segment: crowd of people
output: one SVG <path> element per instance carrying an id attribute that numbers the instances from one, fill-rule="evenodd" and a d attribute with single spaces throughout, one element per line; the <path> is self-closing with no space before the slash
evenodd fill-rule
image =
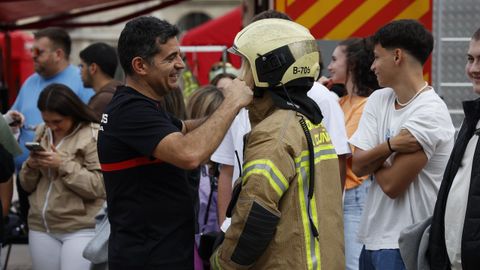
<path id="1" fill-rule="evenodd" d="M 241 56 L 241 70 L 225 64 L 212 67 L 209 85 L 198 88 L 185 101 L 180 88 L 184 64 L 179 45 L 177 27 L 161 19 L 146 16 L 133 19 L 126 24 L 118 39 L 117 49 L 104 43 L 94 43 L 79 52 L 79 67 L 70 64 L 71 41 L 67 31 L 53 26 L 36 32 L 32 49 L 35 71 L 24 83 L 13 105 L 0 121 L 0 192 L 3 216 L 7 215 L 12 193 L 12 175 L 16 174 L 21 217 L 28 225 L 29 250 L 35 270 L 96 269 L 334 269 L 386 270 L 417 269 L 474 269 L 480 265 L 480 245 L 477 170 L 480 106 L 478 100 L 464 102 L 465 118 L 457 137 L 446 104 L 423 78 L 423 67 L 433 49 L 433 35 L 416 20 L 397 20 L 384 25 L 370 37 L 346 39 L 337 45 L 327 66 L 329 77 L 320 77 L 323 60 L 315 39 L 308 30 L 283 13 L 270 10 L 257 15 L 237 35 L 229 52 Z M 480 94 L 480 32 L 479 28 L 470 40 L 465 71 L 476 93 Z M 125 76 L 123 81 L 114 80 L 119 61 Z M 342 96 L 328 88 L 333 85 L 343 86 Z"/>

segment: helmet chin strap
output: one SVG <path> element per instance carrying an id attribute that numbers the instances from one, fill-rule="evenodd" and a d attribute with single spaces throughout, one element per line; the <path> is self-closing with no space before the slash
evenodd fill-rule
<path id="1" fill-rule="evenodd" d="M 296 115 L 300 118 L 299 123 L 301 126 L 306 138 L 309 156 L 309 174 L 308 191 L 307 198 L 308 196 L 307 209 L 307 213 L 312 234 L 315 238 L 315 239 L 319 240 L 319 235 L 318 230 L 314 222 L 312 217 L 311 206 L 311 201 L 313 196 L 315 184 L 315 161 L 313 141 L 309 130 L 305 120 L 302 114 L 298 113 L 298 105 L 294 103 L 289 94 L 285 86 L 282 83 L 281 86 L 289 102 L 290 106 L 296 111 L 297 111 Z"/>
<path id="2" fill-rule="evenodd" d="M 258 87 L 255 86 L 253 90 L 254 97 L 257 98 L 262 98 L 264 95 L 266 88 L 262 88 Z"/>
<path id="3" fill-rule="evenodd" d="M 288 110 L 292 110 L 296 111 L 300 113 L 310 120 L 314 124 L 318 124 L 322 121 L 323 115 L 322 117 L 321 111 L 317 104 L 311 99 L 307 95 L 308 89 L 309 91 L 313 84 L 313 79 L 300 78 L 285 84 L 281 84 L 277 87 L 266 89 L 267 88 L 262 88 L 263 91 L 268 91 L 270 94 L 274 104 L 276 107 Z"/>

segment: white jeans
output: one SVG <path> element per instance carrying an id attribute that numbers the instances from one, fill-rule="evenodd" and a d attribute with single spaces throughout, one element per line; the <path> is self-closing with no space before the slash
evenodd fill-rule
<path id="1" fill-rule="evenodd" d="M 29 247 L 32 258 L 32 262 L 33 270 L 88 270 L 90 267 L 90 262 L 82 256 L 83 251 L 88 242 L 92 239 L 95 234 L 94 229 L 87 229 L 69 233 L 56 234 L 29 230 Z"/>

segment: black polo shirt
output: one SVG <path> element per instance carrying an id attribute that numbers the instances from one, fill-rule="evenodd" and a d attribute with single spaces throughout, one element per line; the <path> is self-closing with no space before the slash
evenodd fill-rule
<path id="1" fill-rule="evenodd" d="M 161 108 L 157 102 L 126 86 L 121 86 L 117 91 L 102 117 L 101 127 L 98 139 L 98 152 L 106 188 L 109 220 L 111 224 L 111 232 L 109 242 L 109 270 L 126 269 L 193 269 L 194 223 L 194 213 L 192 192 L 188 185 L 185 171 L 151 156 L 160 141 L 169 134 L 181 131 L 182 123 Z"/>

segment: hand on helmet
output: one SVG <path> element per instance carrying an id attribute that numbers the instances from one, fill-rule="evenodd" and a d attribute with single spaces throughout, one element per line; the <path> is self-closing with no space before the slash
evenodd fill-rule
<path id="1" fill-rule="evenodd" d="M 225 100 L 228 100 L 242 108 L 250 104 L 253 98 L 253 92 L 251 88 L 243 81 L 237 78 L 233 80 L 230 84 L 227 85 L 221 90 L 224 96 Z"/>

